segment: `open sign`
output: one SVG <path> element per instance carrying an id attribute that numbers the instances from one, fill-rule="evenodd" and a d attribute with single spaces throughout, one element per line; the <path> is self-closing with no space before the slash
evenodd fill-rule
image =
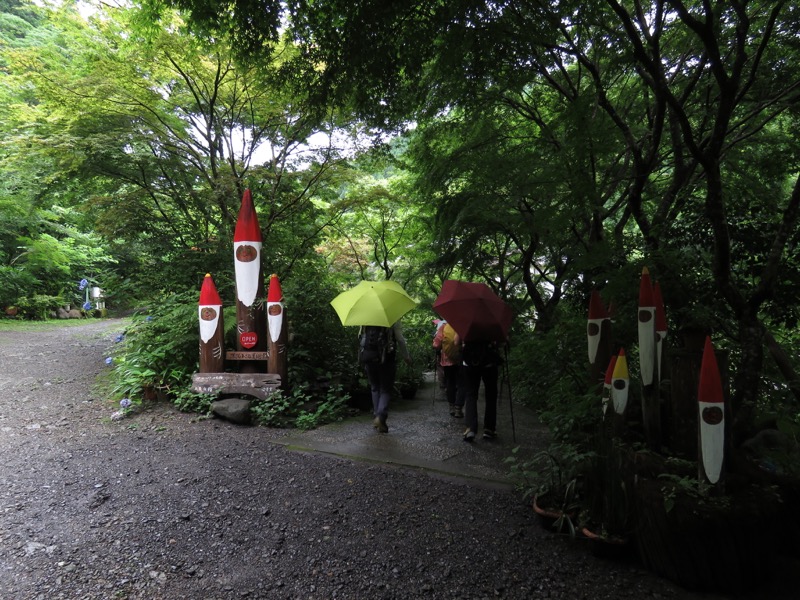
<path id="1" fill-rule="evenodd" d="M 257 334 L 254 332 L 243 332 L 240 336 L 240 342 L 241 346 L 248 349 L 253 347 L 256 345 L 258 338 Z"/>

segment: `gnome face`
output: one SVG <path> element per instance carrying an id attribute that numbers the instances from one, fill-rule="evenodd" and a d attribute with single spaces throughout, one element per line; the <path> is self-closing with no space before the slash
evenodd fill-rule
<path id="1" fill-rule="evenodd" d="M 244 193 L 234 233 L 234 242 L 233 246 L 237 296 L 240 303 L 246 307 L 252 306 L 257 295 L 261 278 L 261 262 L 262 238 L 250 190 L 246 189 Z"/>
<path id="2" fill-rule="evenodd" d="M 207 343 L 214 335 L 217 329 L 221 307 L 217 305 L 202 305 L 198 307 L 199 315 L 200 336 L 203 343 Z"/>
<path id="3" fill-rule="evenodd" d="M 627 405 L 628 397 L 629 374 L 627 366 L 627 358 L 622 350 L 617 358 L 614 366 L 614 370 L 611 382 L 612 388 L 612 397 L 614 409 L 617 414 L 623 414 Z"/>
<path id="4" fill-rule="evenodd" d="M 208 343 L 215 334 L 217 330 L 222 309 L 222 302 L 217 291 L 212 278 L 210 274 L 206 274 L 202 284 L 198 306 L 199 326 L 201 339 L 203 343 Z"/>
<path id="5" fill-rule="evenodd" d="M 267 305 L 268 327 L 271 341 L 277 344 L 283 325 L 284 310 L 282 301 L 283 297 L 281 286 L 277 276 L 273 274 L 270 279 L 267 301 Z"/>
<path id="6" fill-rule="evenodd" d="M 590 364 L 594 364 L 596 359 L 601 335 L 602 321 L 608 317 L 599 294 L 596 290 L 593 290 L 590 300 L 587 328 L 588 348 L 588 356 Z"/>
<path id="7" fill-rule="evenodd" d="M 245 306 L 250 307 L 253 303 L 257 295 L 260 278 L 260 257 L 262 242 L 246 241 L 234 242 L 236 287 L 238 300 Z"/>

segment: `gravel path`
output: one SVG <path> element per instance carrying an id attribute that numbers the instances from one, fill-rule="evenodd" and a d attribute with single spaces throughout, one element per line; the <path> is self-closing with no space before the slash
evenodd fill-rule
<path id="1" fill-rule="evenodd" d="M 92 382 L 105 367 L 103 358 L 123 323 L 109 320 L 19 332 L 0 329 L 0 599 L 91 599 L 416 598 L 711 599 L 723 596 L 692 594 L 629 563 L 609 562 L 593 557 L 582 544 L 550 534 L 538 525 L 528 505 L 515 493 L 434 478 L 419 472 L 293 451 L 266 440 L 265 429 L 236 427 L 217 420 L 203 420 L 160 406 L 121 421 L 109 420 L 116 407 L 97 395 Z"/>

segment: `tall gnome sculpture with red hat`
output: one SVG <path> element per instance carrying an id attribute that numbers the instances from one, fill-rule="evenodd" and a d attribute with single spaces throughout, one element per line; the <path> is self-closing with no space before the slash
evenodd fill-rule
<path id="1" fill-rule="evenodd" d="M 237 303 L 237 347 L 239 351 L 263 352 L 267 350 L 265 307 L 263 303 L 255 301 L 264 296 L 261 262 L 262 237 L 250 191 L 248 188 L 244 193 L 233 238 Z M 267 372 L 267 364 L 263 361 L 242 361 L 239 371 L 243 373 L 258 373 Z"/>
<path id="2" fill-rule="evenodd" d="M 267 300 L 267 311 L 269 342 L 269 350 L 268 373 L 280 375 L 281 381 L 281 387 L 287 387 L 288 371 L 287 349 L 288 333 L 288 326 L 285 307 L 283 301 L 283 295 L 280 282 L 276 274 L 271 274 L 270 279 Z"/>
<path id="3" fill-rule="evenodd" d="M 206 274 L 201 287 L 198 310 L 200 334 L 199 355 L 199 373 L 220 373 L 224 371 L 225 354 L 224 349 L 224 331 L 222 307 L 222 302 L 210 273 Z"/>

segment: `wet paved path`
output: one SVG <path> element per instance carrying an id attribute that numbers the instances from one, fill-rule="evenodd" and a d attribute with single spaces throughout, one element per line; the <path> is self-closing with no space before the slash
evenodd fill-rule
<path id="1" fill-rule="evenodd" d="M 462 436 L 464 429 L 463 421 L 450 416 L 443 392 L 429 375 L 414 399 L 394 401 L 390 409 L 388 423 L 390 430 L 388 434 L 379 434 L 372 427 L 372 417 L 366 413 L 361 416 L 310 431 L 294 431 L 276 438 L 275 442 L 297 449 L 332 454 L 353 459 L 377 462 L 424 470 L 447 477 L 467 478 L 483 485 L 512 486 L 507 458 L 511 456 L 513 448 L 520 446 L 521 454 L 529 456 L 546 446 L 547 433 L 532 411 L 516 403 L 510 407 L 507 386 L 498 402 L 498 437 L 493 440 L 482 440 L 480 429 L 474 443 L 463 442 Z M 479 423 L 483 414 L 483 398 L 479 402 Z"/>

